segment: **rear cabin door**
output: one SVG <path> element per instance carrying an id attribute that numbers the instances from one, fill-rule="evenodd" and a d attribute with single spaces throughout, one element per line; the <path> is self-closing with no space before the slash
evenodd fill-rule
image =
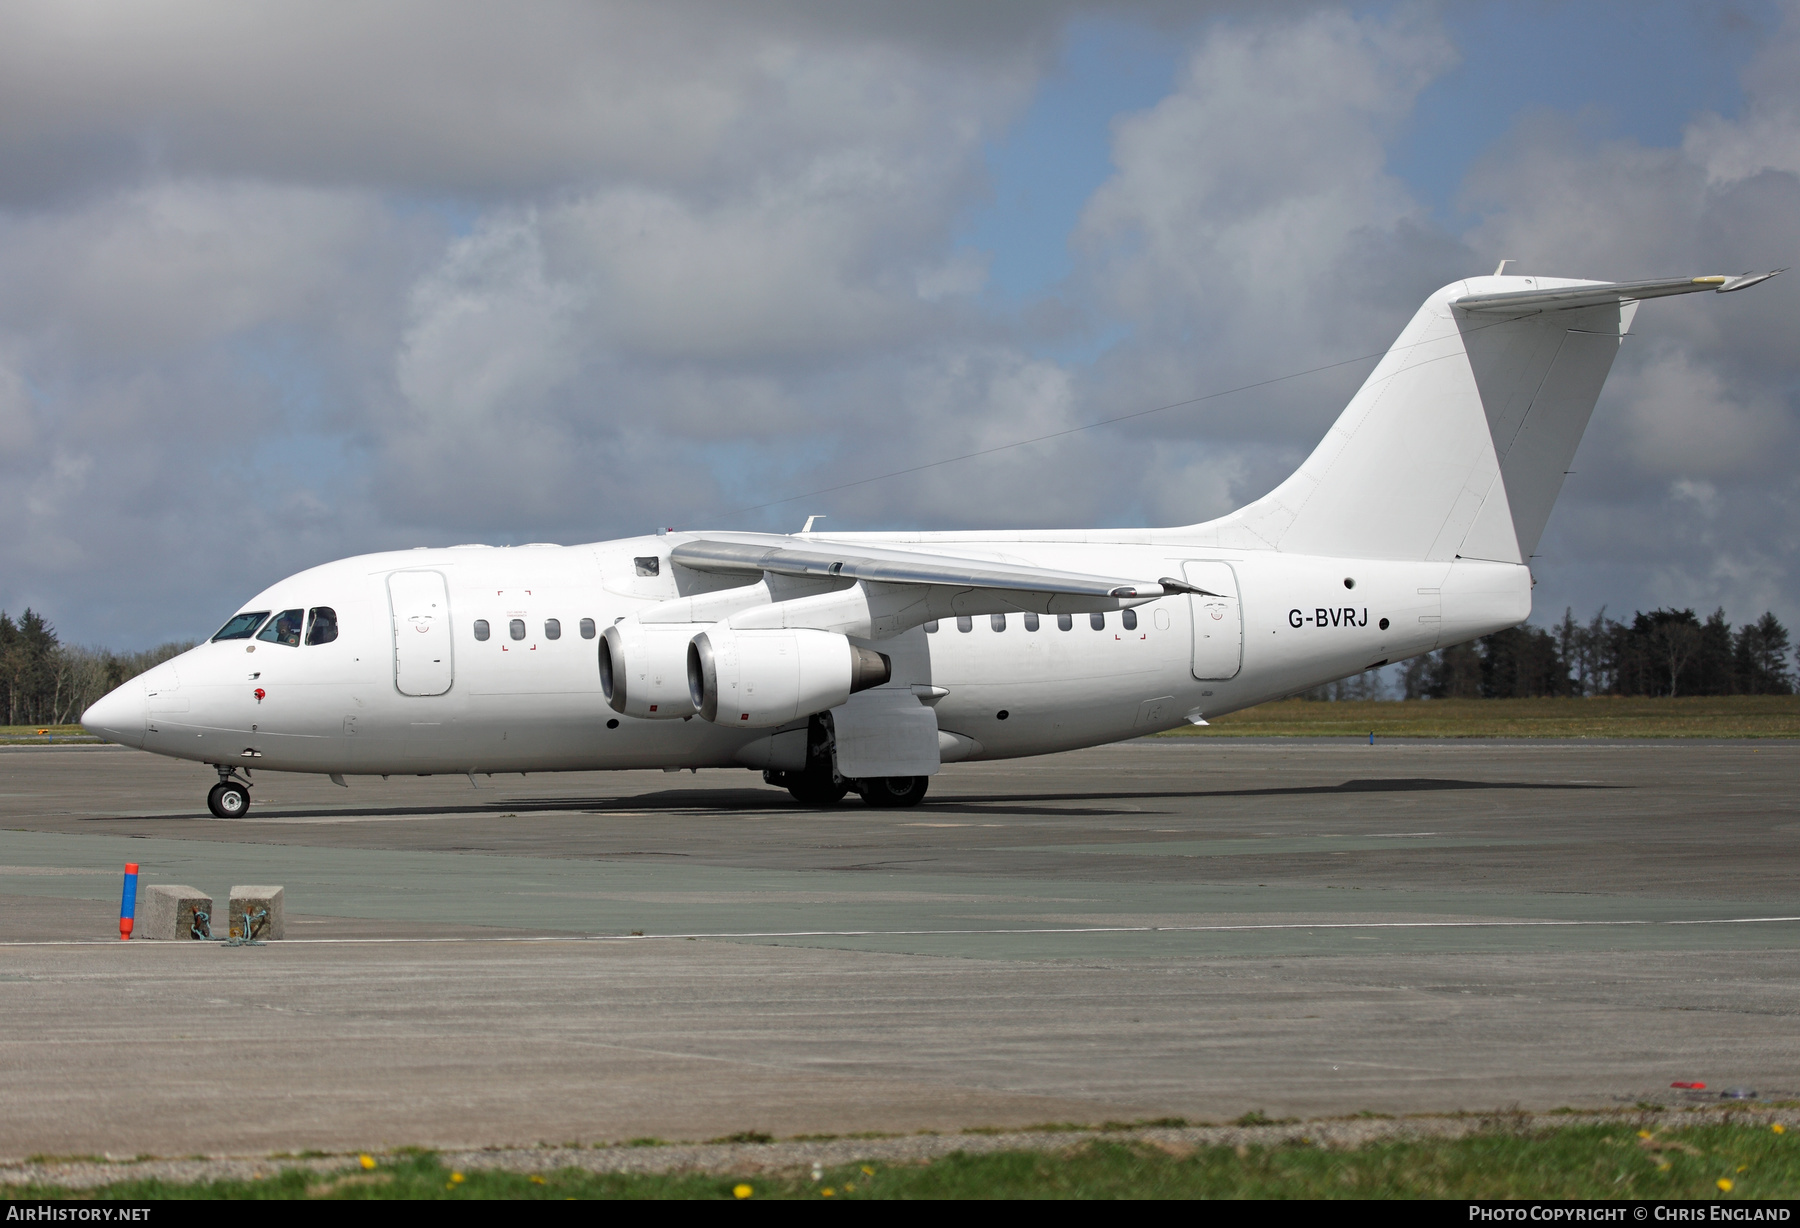
<path id="1" fill-rule="evenodd" d="M 1212 595 L 1190 595 L 1193 625 L 1193 676 L 1200 680 L 1225 680 L 1235 677 L 1241 669 L 1243 652 L 1243 623 L 1239 592 L 1233 568 L 1228 563 L 1189 561 L 1183 564 L 1186 581 Z"/>
<path id="2" fill-rule="evenodd" d="M 447 693 L 453 682 L 452 640 L 446 580 L 436 571 L 406 571 L 389 574 L 388 582 L 393 620 L 395 685 L 402 695 L 433 696 Z"/>

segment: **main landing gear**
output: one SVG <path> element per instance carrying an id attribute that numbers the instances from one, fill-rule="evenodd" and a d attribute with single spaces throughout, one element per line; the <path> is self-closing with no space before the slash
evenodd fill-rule
<path id="1" fill-rule="evenodd" d="M 799 771 L 771 769 L 763 772 L 765 783 L 785 788 L 801 805 L 822 807 L 834 805 L 842 799 L 854 783 L 836 772 L 834 749 L 834 735 L 827 717 L 822 713 L 810 718 L 807 730 L 807 751 L 805 768 Z"/>
<path id="2" fill-rule="evenodd" d="M 809 723 L 807 765 L 802 771 L 765 770 L 763 774 L 766 783 L 786 788 L 801 805 L 820 807 L 836 806 L 853 788 L 871 808 L 903 808 L 917 805 L 927 793 L 929 776 L 910 776 L 849 779 L 836 772 L 833 732 L 826 717 L 820 714 Z"/>
<path id="3" fill-rule="evenodd" d="M 930 778 L 925 776 L 882 777 L 851 780 L 833 773 L 828 776 L 822 773 L 768 770 L 764 772 L 765 782 L 788 790 L 795 800 L 805 806 L 826 807 L 837 805 L 853 788 L 871 808 L 903 808 L 917 805 L 926 795 Z"/>
<path id="4" fill-rule="evenodd" d="M 925 796 L 930 780 L 928 776 L 863 778 L 855 784 L 865 803 L 872 808 L 904 808 L 917 805 Z"/>
<path id="5" fill-rule="evenodd" d="M 207 804 L 212 814 L 221 818 L 234 818 L 243 816 L 250 807 L 249 781 L 236 779 L 236 769 L 215 764 L 220 780 L 208 793 Z"/>
<path id="6" fill-rule="evenodd" d="M 803 805 L 821 807 L 835 805 L 849 792 L 852 782 L 832 772 L 819 773 L 810 770 L 800 772 L 771 770 L 764 773 L 765 782 L 786 788 L 795 799 Z"/>

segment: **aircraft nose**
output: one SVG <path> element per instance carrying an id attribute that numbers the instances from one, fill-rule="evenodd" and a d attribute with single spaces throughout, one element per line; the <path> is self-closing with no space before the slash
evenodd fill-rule
<path id="1" fill-rule="evenodd" d="M 142 679 L 131 679 L 98 700 L 81 715 L 80 723 L 91 734 L 132 747 L 142 748 L 145 741 L 147 705 Z"/>

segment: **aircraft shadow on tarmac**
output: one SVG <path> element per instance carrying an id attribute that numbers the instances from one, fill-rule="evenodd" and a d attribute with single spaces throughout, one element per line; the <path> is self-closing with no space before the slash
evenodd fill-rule
<path id="1" fill-rule="evenodd" d="M 1580 791 L 1620 789 L 1628 786 L 1593 783 L 1497 782 L 1434 778 L 1375 778 L 1349 780 L 1340 784 L 1247 789 L 1123 790 L 1060 794 L 1048 805 L 1042 795 L 1010 794 L 974 795 L 923 802 L 916 812 L 993 815 L 996 811 L 1019 815 L 1076 817 L 1132 814 L 1137 811 L 1070 805 L 1082 802 L 1128 803 L 1160 800 L 1327 796 L 1378 793 L 1481 791 Z M 751 812 L 791 812 L 799 809 L 783 794 L 769 789 L 731 789 L 710 791 L 685 789 L 609 798 L 520 798 L 466 805 L 331 807 L 265 809 L 227 822 L 246 825 L 262 820 L 434 817 L 477 815 L 576 812 L 603 816 L 610 813 L 651 811 L 720 814 Z M 152 816 L 88 816 L 82 821 L 121 822 L 178 819 L 190 816 L 160 815 Z M 836 807 L 817 810 L 820 815 L 862 810 L 854 796 Z M 214 821 L 211 816 L 198 814 L 190 817 Z"/>
<path id="2" fill-rule="evenodd" d="M 1484 790 L 1524 791 L 1529 790 L 1600 790 L 1626 787 L 1605 784 L 1494 782 L 1426 778 L 1354 779 L 1337 785 L 1277 787 L 1249 789 L 1115 791 L 1061 794 L 1058 800 L 1069 802 L 1096 801 L 1128 802 L 1139 801 L 1277 797 L 1332 796 L 1362 793 L 1441 792 Z M 1127 814 L 1133 811 L 1035 806 L 1014 800 L 1013 794 L 950 798 L 933 805 L 929 800 L 923 804 L 938 813 L 992 813 L 995 807 L 1003 807 L 1008 813 L 1058 815 L 1105 814 Z"/>

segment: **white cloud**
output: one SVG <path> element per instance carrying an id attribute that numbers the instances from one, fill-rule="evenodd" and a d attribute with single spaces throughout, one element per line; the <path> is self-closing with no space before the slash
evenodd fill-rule
<path id="1" fill-rule="evenodd" d="M 1083 218 L 1082 241 L 1106 261 L 1102 282 L 1122 311 L 1139 320 L 1173 310 L 1184 323 L 1199 319 L 1218 327 L 1240 318 L 1312 321 L 1317 315 L 1319 276 L 1341 260 L 1362 228 L 1389 228 L 1418 211 L 1403 185 L 1387 172 L 1384 143 L 1428 80 L 1454 63 L 1455 52 L 1441 31 L 1406 14 L 1385 22 L 1325 10 L 1300 20 L 1226 26 L 1212 33 L 1190 57 L 1175 92 L 1148 112 L 1119 118 L 1115 125 L 1116 176 L 1095 195 Z"/>
<path id="2" fill-rule="evenodd" d="M 83 365 L 156 363 L 185 350 L 266 326 L 310 326 L 331 315 L 393 268 L 395 251 L 407 247 L 403 229 L 373 197 L 360 193 L 213 181 L 165 181 L 113 194 L 70 210 L 0 217 L 0 326 L 36 346 L 60 349 L 63 361 Z"/>
<path id="3" fill-rule="evenodd" d="M 919 238 L 907 235 L 920 213 L 943 220 L 946 201 L 931 198 L 942 181 L 927 176 L 917 188 L 898 165 L 863 155 L 812 167 L 801 181 L 749 187 L 713 205 L 642 190 L 608 191 L 546 213 L 544 224 L 560 270 L 590 288 L 594 338 L 625 353 L 652 358 L 765 363 L 797 357 L 811 359 L 916 336 L 921 329 L 915 285 L 892 256 L 919 250 Z"/>
<path id="4" fill-rule="evenodd" d="M 1717 185 L 1740 181 L 1770 170 L 1800 175 L 1800 58 L 1800 7 L 1787 0 L 1788 22 L 1775 38 L 1767 40 L 1741 76 L 1748 100 L 1743 115 L 1729 119 L 1710 113 L 1697 117 L 1687 130 L 1682 148 L 1690 161 L 1704 170 L 1710 183 Z"/>
<path id="5" fill-rule="evenodd" d="M 580 539 L 702 521 L 786 495 L 995 446 L 1384 348 L 1427 291 L 1503 255 L 1603 275 L 1736 269 L 1799 247 L 1792 39 L 1770 44 L 1750 75 L 1744 116 L 1696 120 L 1680 150 L 1595 141 L 1551 114 L 1521 124 L 1470 179 L 1479 222 L 1462 236 L 1432 221 L 1388 168 L 1387 144 L 1458 53 L 1426 9 L 1361 19 L 1310 4 L 1251 9 L 1212 25 L 1166 27 L 1190 41 L 1168 97 L 1114 122 L 1114 173 L 1088 203 L 1072 241 L 1076 271 L 1049 301 L 1012 314 L 984 299 L 989 255 L 958 246 L 958 224 L 984 191 L 984 151 L 1033 96 L 1069 17 L 1058 5 L 587 4 L 222 7 L 179 1 L 153 9 L 26 3 L 0 11 L 0 513 L 27 527 L 28 545 L 0 543 L 0 605 L 46 603 L 70 626 L 126 645 L 208 621 L 247 590 L 308 563 L 361 550 L 455 539 Z M 1647 306 L 1551 531 L 1583 605 L 1638 600 L 1679 574 L 1757 600 L 1800 536 L 1791 483 L 1774 463 L 1792 448 L 1792 290 L 1781 282 L 1735 299 Z M 732 520 L 787 528 L 821 510 L 834 528 L 1199 521 L 1264 492 L 1310 448 L 1361 378 L 1346 368 L 1247 394 L 918 472 Z M 1066 356 L 1099 336 L 1114 340 L 1096 362 Z M 1761 526 L 1740 543 L 1706 536 L 1734 523 Z M 135 603 L 163 613 L 154 629 L 126 613 Z"/>
<path id="6" fill-rule="evenodd" d="M 605 178 L 692 188 L 761 171 L 781 178 L 821 150 L 884 137 L 905 139 L 923 125 L 982 127 L 996 101 L 1016 103 L 1052 47 L 1064 13 L 1050 4 L 858 6 L 684 2 L 645 4 L 549 0 L 518 8 L 451 0 L 252 6 L 181 0 L 150 6 L 26 1 L 0 10 L 0 157 L 31 174 L 0 180 L 16 197 L 66 191 L 150 167 L 166 171 L 487 195 L 552 191 Z"/>
<path id="7" fill-rule="evenodd" d="M 1687 350 L 1666 344 L 1644 362 L 1631 364 L 1616 376 L 1608 399 L 1622 410 L 1621 423 L 1634 467 L 1643 475 L 1742 482 L 1789 471 L 1794 439 L 1793 409 L 1764 390 L 1735 383 Z"/>
<path id="8" fill-rule="evenodd" d="M 498 218 L 451 246 L 441 263 L 413 286 L 397 364 L 397 386 L 412 412 L 406 420 L 429 433 L 449 433 L 457 443 L 469 443 L 475 434 L 518 424 L 519 417 L 568 384 L 578 369 L 571 331 L 586 294 L 580 286 L 552 279 L 546 272 L 536 219 L 525 214 Z"/>
<path id="9" fill-rule="evenodd" d="M 35 433 L 29 394 L 24 381 L 17 373 L 0 365 L 0 458 L 10 454 L 23 453 L 30 447 Z"/>
<path id="10" fill-rule="evenodd" d="M 1299 18 L 1221 24 L 1194 47 L 1173 93 L 1149 110 L 1114 120 L 1116 173 L 1090 200 L 1076 238 L 1083 262 L 1076 281 L 1084 293 L 1132 325 L 1131 335 L 1102 360 L 1089 383 L 1089 402 L 1116 413 L 1172 402 L 1385 348 L 1424 295 L 1456 271 L 1454 244 L 1421 223 L 1421 209 L 1387 168 L 1385 144 L 1425 84 L 1455 62 L 1455 51 L 1437 26 L 1408 10 L 1382 21 L 1325 9 Z M 1159 438 L 1159 469 L 1207 475 L 1189 500 L 1165 483 L 1143 503 L 1145 512 L 1176 523 L 1197 521 L 1264 493 L 1302 459 L 1353 391 L 1361 370 L 1341 371 L 1138 421 L 1128 435 Z"/>
<path id="11" fill-rule="evenodd" d="M 1699 514 L 1708 518 L 1714 517 L 1718 510 L 1719 501 L 1717 488 L 1708 482 L 1689 479 L 1679 479 L 1671 484 L 1670 489 L 1672 495 L 1678 500 L 1692 504 Z"/>
<path id="12" fill-rule="evenodd" d="M 931 303 L 950 297 L 976 294 L 984 288 L 988 280 L 990 260 L 987 254 L 964 249 L 937 263 L 914 270 L 914 281 L 919 298 Z"/>
<path id="13" fill-rule="evenodd" d="M 178 1 L 157 10 L 27 3 L 0 12 L 0 507 L 26 534 L 0 547 L 0 606 L 58 591 L 69 627 L 125 628 L 121 643 L 178 632 L 197 604 L 212 614 L 251 587 L 326 556 L 445 537 L 589 538 L 642 527 L 649 508 L 721 504 L 705 458 L 724 441 L 827 457 L 871 409 L 856 367 L 947 333 L 931 302 L 966 299 L 976 280 L 948 242 L 960 207 L 981 180 L 981 147 L 1027 100 L 1065 18 L 1056 6 L 917 5 L 853 12 L 804 4 L 539 5 L 525 11 L 452 4 L 249 9 Z M 113 583 L 151 599 L 159 625 L 122 621 Z"/>

